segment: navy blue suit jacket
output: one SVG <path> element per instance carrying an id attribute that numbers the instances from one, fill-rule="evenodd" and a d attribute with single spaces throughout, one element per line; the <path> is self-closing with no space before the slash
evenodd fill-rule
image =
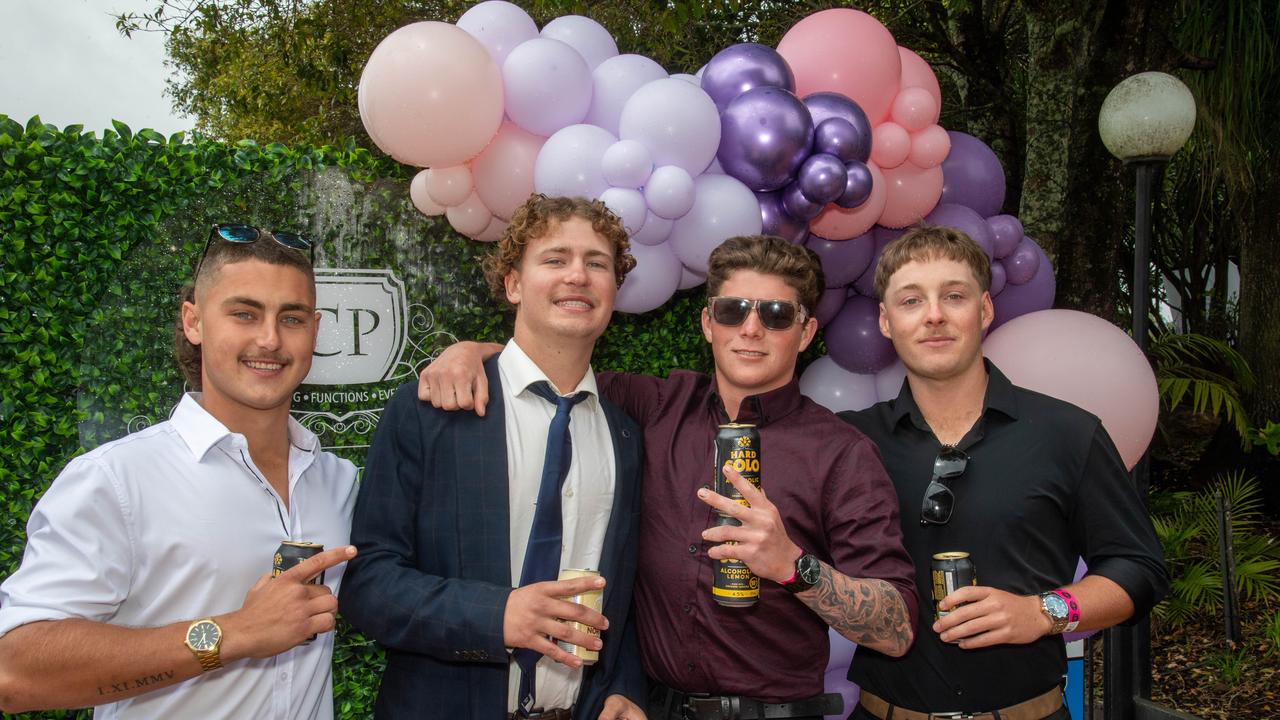
<path id="1" fill-rule="evenodd" d="M 504 718 L 507 709 L 509 656 L 504 646 L 503 614 L 512 583 L 505 412 L 496 356 L 485 363 L 491 396 L 484 418 L 467 411 L 444 412 L 416 399 L 416 381 L 401 386 L 388 404 L 375 435 L 356 504 L 351 539 L 360 552 L 347 566 L 340 593 L 340 611 L 354 626 L 386 647 L 387 661 L 375 709 L 378 718 Z M 604 595 L 604 612 L 610 623 L 598 663 L 586 669 L 574 717 L 596 719 L 608 694 L 621 693 L 643 708 L 646 689 L 630 607 L 635 572 L 643 438 L 637 425 L 617 407 L 600 398 L 612 434 L 616 464 L 616 490 L 599 570 L 608 581 Z"/>

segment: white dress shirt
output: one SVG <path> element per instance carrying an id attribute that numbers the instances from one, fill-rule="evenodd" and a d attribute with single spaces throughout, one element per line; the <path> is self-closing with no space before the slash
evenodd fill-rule
<path id="1" fill-rule="evenodd" d="M 561 494 L 563 531 L 560 568 L 599 570 L 604 540 L 612 508 L 616 481 L 615 458 L 610 430 L 600 402 L 594 374 L 590 368 L 573 392 L 586 391 L 590 396 L 574 406 L 570 413 L 571 461 Z M 531 384 L 549 379 L 512 339 L 498 358 L 504 405 L 509 487 L 512 587 L 518 587 L 542 476 L 549 426 L 557 408 L 528 389 Z M 545 708 L 570 708 L 575 701 L 581 685 L 582 669 L 572 669 L 543 657 L 536 666 L 536 705 Z M 512 660 L 509 684 L 509 712 L 517 708 L 520 669 Z"/>
<path id="2" fill-rule="evenodd" d="M 356 491 L 355 465 L 319 449 L 318 438 L 291 418 L 289 422 L 288 509 L 252 462 L 245 437 L 231 432 L 202 408 L 195 393 L 184 396 L 169 420 L 104 445 L 70 462 L 35 507 L 27 524 L 28 541 L 20 568 L 0 586 L 0 635 L 30 622 L 76 618 L 134 627 L 155 627 L 239 610 L 250 586 L 272 567 L 272 555 L 283 539 L 316 542 L 330 548 L 347 544 Z M 331 662 L 334 633 L 325 633 L 312 642 L 267 659 L 244 659 L 173 686 L 95 708 L 95 718 L 320 718 L 333 717 Z M 345 564 L 325 572 L 325 584 L 336 593 Z"/>

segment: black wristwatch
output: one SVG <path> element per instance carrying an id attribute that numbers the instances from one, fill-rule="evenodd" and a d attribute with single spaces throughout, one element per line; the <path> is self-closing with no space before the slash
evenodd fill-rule
<path id="1" fill-rule="evenodd" d="M 796 560 L 793 576 L 780 584 L 791 593 L 799 593 L 807 590 L 817 584 L 821 574 L 821 564 L 817 557 L 806 553 Z"/>

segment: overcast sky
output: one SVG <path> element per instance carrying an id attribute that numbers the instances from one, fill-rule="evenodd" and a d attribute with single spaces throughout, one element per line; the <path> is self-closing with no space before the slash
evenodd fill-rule
<path id="1" fill-rule="evenodd" d="M 136 33 L 128 40 L 115 31 L 114 14 L 154 8 L 154 0 L 0 0 L 0 95 L 0 112 L 24 124 L 33 115 L 60 127 L 77 123 L 97 132 L 110 127 L 112 118 L 122 121 L 135 131 L 147 126 L 166 134 L 190 129 L 193 121 L 175 114 L 170 101 L 163 93 L 169 71 L 164 65 L 164 35 L 157 33 Z"/>

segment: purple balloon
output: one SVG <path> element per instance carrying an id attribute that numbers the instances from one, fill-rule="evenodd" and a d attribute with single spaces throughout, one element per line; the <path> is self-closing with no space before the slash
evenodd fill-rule
<path id="1" fill-rule="evenodd" d="M 989 332 L 1003 324 L 1021 315 L 1052 308 L 1056 289 L 1056 284 L 1050 261 L 1040 248 L 1027 238 L 1039 256 L 1039 266 L 1033 278 L 1023 285 L 1008 284 L 994 301 L 995 317 Z"/>
<path id="2" fill-rule="evenodd" d="M 830 356 L 844 369 L 857 373 L 874 373 L 892 363 L 896 356 L 891 342 L 881 334 L 879 326 L 879 306 L 875 300 L 865 297 L 855 297 L 847 300 L 843 309 L 833 318 L 824 331 L 824 337 Z"/>
<path id="3" fill-rule="evenodd" d="M 955 131 L 947 131 L 952 143 L 950 153 L 941 165 L 944 179 L 943 188 L 939 203 L 958 204 L 972 209 L 984 218 L 1000 213 L 1005 198 L 1006 180 L 999 160 L 992 149 L 973 135 Z"/>
<path id="4" fill-rule="evenodd" d="M 983 217 L 973 210 L 964 206 L 952 204 L 940 204 L 924 218 L 925 224 L 933 226 L 943 226 L 953 228 L 966 234 L 979 245 L 988 257 L 992 257 L 994 239 L 990 229 Z"/>
<path id="5" fill-rule="evenodd" d="M 815 131 L 814 146 L 815 152 L 826 153 L 836 156 L 844 162 L 851 162 L 857 160 L 855 153 L 858 148 L 858 136 L 853 124 L 841 117 L 831 117 L 819 123 L 815 123 Z"/>
<path id="6" fill-rule="evenodd" d="M 892 229 L 877 225 L 873 227 L 872 232 L 875 239 L 875 247 L 872 260 L 864 273 L 854 280 L 852 287 L 862 296 L 875 299 L 877 298 L 874 284 L 876 269 L 884 249 L 888 244 L 906 232 L 908 228 Z"/>
<path id="7" fill-rule="evenodd" d="M 757 192 L 755 194 L 760 205 L 762 220 L 762 234 L 779 236 L 793 244 L 803 244 L 808 236 L 808 223 L 794 218 L 785 210 L 781 192 Z"/>
<path id="8" fill-rule="evenodd" d="M 1002 261 L 998 260 L 993 260 L 991 264 L 991 283 L 989 291 L 993 298 L 997 296 L 1005 287 L 1007 283 L 1007 276 L 1005 268 Z"/>
<path id="9" fill-rule="evenodd" d="M 841 118 L 853 126 L 855 134 L 849 146 L 850 158 L 864 162 L 870 158 L 871 148 L 871 125 L 861 107 L 846 96 L 833 92 L 819 92 L 807 96 L 802 100 L 809 109 L 815 127 L 830 118 Z"/>
<path id="10" fill-rule="evenodd" d="M 827 288 L 835 288 L 848 285 L 861 275 L 868 267 L 876 250 L 875 239 L 871 231 L 851 239 L 836 242 L 812 234 L 805 245 L 817 254 L 821 262 Z"/>
<path id="11" fill-rule="evenodd" d="M 823 211 L 824 205 L 808 200 L 798 182 L 792 182 L 782 191 L 783 207 L 791 216 L 807 223 Z"/>
<path id="12" fill-rule="evenodd" d="M 846 183 L 844 191 L 840 197 L 835 200 L 836 204 L 843 208 L 850 209 L 860 206 L 869 198 L 873 188 L 873 177 L 869 168 L 866 164 L 860 161 L 855 160 L 845 164 L 846 174 Z"/>
<path id="13" fill-rule="evenodd" d="M 844 306 L 846 299 L 845 287 L 835 287 L 824 290 L 814 311 L 814 315 L 820 327 L 824 327 Z"/>
<path id="14" fill-rule="evenodd" d="M 778 87 L 794 93 L 795 87 L 794 74 L 784 58 L 774 48 L 754 43 L 740 43 L 728 47 L 718 52 L 707 64 L 701 75 L 701 87 L 714 101 L 719 111 L 723 112 L 730 102 L 745 92 L 757 87 Z"/>
<path id="15" fill-rule="evenodd" d="M 824 153 L 813 154 L 803 162 L 797 173 L 797 183 L 806 197 L 815 203 L 825 206 L 843 195 L 847 185 L 847 171 L 843 162 L 836 156 Z"/>
<path id="16" fill-rule="evenodd" d="M 736 178 L 755 191 L 768 191 L 781 188 L 787 184 L 810 153 L 813 135 L 813 124 L 807 109 L 792 93 L 782 88 L 758 87 L 744 93 L 731 101 L 721 114 L 721 139 L 717 157 L 727 174 Z"/>
<path id="17" fill-rule="evenodd" d="M 1024 236 L 1024 229 L 1020 221 L 1012 215 L 996 215 L 987 218 L 986 221 L 994 239 L 993 252 L 993 258 L 1003 258 L 1012 253 Z"/>
<path id="18" fill-rule="evenodd" d="M 1030 282 L 1034 277 L 1038 270 L 1043 253 L 1035 243 L 1029 238 L 1024 238 L 1013 252 L 1003 260 L 1009 284 L 1014 285 L 1021 285 Z"/>

